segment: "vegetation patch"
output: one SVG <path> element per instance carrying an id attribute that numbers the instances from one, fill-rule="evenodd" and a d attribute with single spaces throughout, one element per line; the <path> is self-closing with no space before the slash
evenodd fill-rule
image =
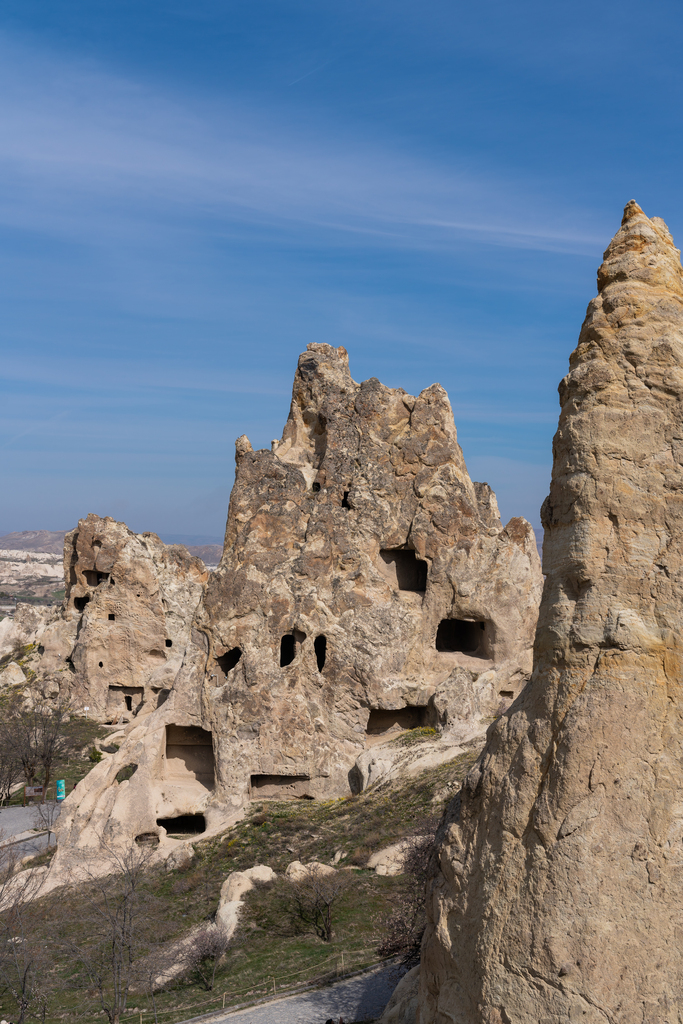
<path id="1" fill-rule="evenodd" d="M 449 796 L 454 795 L 478 753 L 472 751 L 400 784 L 380 784 L 359 795 L 326 801 L 261 802 L 254 805 L 244 819 L 219 837 L 194 843 L 195 857 L 189 866 L 168 872 L 162 867 L 148 867 L 137 883 L 136 898 L 144 917 L 136 935 L 130 994 L 119 1021 L 171 1024 L 210 1011 L 243 1004 L 308 985 L 332 981 L 339 976 L 381 960 L 378 948 L 386 937 L 387 922 L 400 920 L 392 935 L 413 923 L 405 917 L 416 906 L 415 879 L 410 874 L 385 878 L 363 868 L 369 854 L 420 830 L 426 821 L 440 815 Z M 106 895 L 110 909 L 121 896 L 114 877 L 111 891 L 99 881 L 79 885 L 68 893 L 59 890 L 37 901 L 25 950 L 50 950 L 49 968 L 39 970 L 39 992 L 24 1019 L 52 1023 L 100 1018 L 104 1004 L 111 1006 L 106 979 L 102 984 L 95 968 L 107 944 L 106 915 L 96 910 Z M 229 873 L 259 864 L 268 864 L 281 877 L 274 883 L 258 884 L 246 896 L 237 934 L 225 952 L 211 948 L 206 931 L 215 915 L 223 882 Z M 301 912 L 281 876 L 293 860 L 338 863 L 343 882 L 326 919 L 308 902 Z M 183 960 L 185 971 L 160 990 L 149 985 L 154 969 L 193 928 L 200 939 Z M 17 1019 L 8 989 L 0 993 L 0 1011 L 8 1020 Z M 395 943 L 386 947 L 387 955 L 397 948 Z"/>

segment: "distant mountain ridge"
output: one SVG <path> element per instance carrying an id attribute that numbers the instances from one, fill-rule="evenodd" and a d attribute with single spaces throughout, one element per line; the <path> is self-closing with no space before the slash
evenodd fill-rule
<path id="1" fill-rule="evenodd" d="M 39 530 L 32 531 L 13 532 L 0 537 L 0 549 L 19 551 L 31 551 L 61 555 L 63 550 L 65 536 L 67 531 L 55 531 Z"/>
<path id="2" fill-rule="evenodd" d="M 56 531 L 38 530 L 30 531 L 13 532 L 0 537 L 0 549 L 18 551 L 31 551 L 59 555 L 63 553 L 64 538 L 67 531 Z M 222 544 L 212 543 L 205 543 L 197 545 L 183 544 L 191 554 L 202 559 L 207 565 L 217 565 L 222 555 Z M 205 538 L 186 535 L 174 535 L 172 540 L 170 534 L 166 539 L 162 538 L 165 543 L 184 543 L 176 537 L 185 536 L 189 539 L 195 539 L 200 540 Z"/>

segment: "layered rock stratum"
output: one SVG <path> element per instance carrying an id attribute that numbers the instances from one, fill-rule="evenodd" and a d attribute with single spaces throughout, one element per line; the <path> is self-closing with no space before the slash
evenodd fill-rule
<path id="1" fill-rule="evenodd" d="M 532 1024 L 580 1020 L 590 1024 L 659 1024 L 683 1020 L 683 803 L 683 752 L 681 634 L 683 598 L 683 272 L 670 233 L 661 218 L 650 219 L 631 201 L 597 275 L 599 294 L 590 305 L 560 393 L 561 413 L 555 441 L 551 490 L 543 508 L 545 584 L 535 645 L 533 677 L 523 693 L 491 729 L 484 753 L 450 807 L 442 827 L 437 872 L 430 886 L 430 921 L 423 948 L 419 1018 L 421 1024 Z"/>
<path id="2" fill-rule="evenodd" d="M 104 836 L 109 843 L 157 842 L 167 851 L 179 817 L 194 821 L 196 832 L 217 830 L 243 812 L 250 800 L 334 797 L 356 792 L 394 765 L 396 751 L 389 741 L 406 729 L 430 727 L 446 758 L 482 738 L 491 718 L 510 704 L 527 682 L 542 582 L 532 527 L 519 517 L 502 526 L 492 489 L 469 479 L 446 393 L 437 383 L 415 397 L 371 379 L 358 385 L 350 376 L 345 349 L 315 344 L 300 356 L 287 425 L 270 450 L 254 451 L 246 436 L 236 442 L 236 480 L 230 502 L 223 557 L 200 598 L 185 655 L 161 706 L 148 702 L 117 739 L 120 749 L 95 768 L 66 801 L 59 821 L 59 863 Z M 98 560 L 90 571 L 111 574 L 98 585 L 73 664 L 96 686 L 103 670 L 112 686 L 118 647 L 106 632 L 109 603 L 115 599 L 121 570 Z M 80 577 L 71 594 L 87 595 Z"/>

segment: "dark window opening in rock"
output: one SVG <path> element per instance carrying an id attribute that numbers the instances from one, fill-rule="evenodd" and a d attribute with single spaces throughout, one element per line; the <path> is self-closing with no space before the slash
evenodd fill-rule
<path id="1" fill-rule="evenodd" d="M 415 551 L 407 549 L 385 549 L 380 551 L 380 555 L 384 563 L 388 566 L 392 577 L 395 575 L 396 583 L 399 590 L 424 593 L 426 589 L 428 567 L 426 562 L 417 558 Z"/>
<path id="2" fill-rule="evenodd" d="M 326 656 L 327 641 L 325 635 L 319 635 L 314 642 L 314 648 L 316 656 L 318 671 L 322 672 L 325 664 Z"/>
<path id="3" fill-rule="evenodd" d="M 76 597 L 74 600 L 74 605 L 77 611 L 83 612 L 86 606 L 90 599 L 88 595 L 82 597 Z"/>
<path id="4" fill-rule="evenodd" d="M 135 843 L 139 846 L 156 846 L 159 844 L 160 838 L 158 834 L 153 832 L 146 832 L 140 834 L 135 837 Z"/>
<path id="5" fill-rule="evenodd" d="M 281 639 L 280 654 L 280 666 L 285 667 L 292 663 L 296 656 L 298 649 L 306 638 L 306 634 L 299 630 L 295 629 L 289 634 L 285 634 Z"/>
<path id="6" fill-rule="evenodd" d="M 216 658 L 217 663 L 225 675 L 237 665 L 242 655 L 242 649 L 236 646 L 224 654 Z"/>
<path id="7" fill-rule="evenodd" d="M 212 733 L 196 726 L 167 725 L 166 730 L 165 776 L 168 780 L 188 782 L 195 780 L 207 788 L 213 788 L 215 777 Z"/>
<path id="8" fill-rule="evenodd" d="M 98 664 L 101 669 L 103 667 L 103 663 L 101 660 Z"/>
<path id="9" fill-rule="evenodd" d="M 446 652 L 458 652 L 473 655 L 483 656 L 485 652 L 485 622 L 455 619 L 444 619 L 439 624 L 436 637 L 436 650 Z"/>
<path id="10" fill-rule="evenodd" d="M 165 644 L 166 648 L 171 648 L 173 643 L 173 641 L 172 640 L 167 638 L 165 641 Z"/>
<path id="11" fill-rule="evenodd" d="M 38 647 L 38 654 L 42 656 L 44 653 L 44 646 L 40 645 Z"/>
<path id="12" fill-rule="evenodd" d="M 296 643 L 293 634 L 286 634 L 281 638 L 280 653 L 280 667 L 286 667 L 292 663 L 296 654 Z"/>
<path id="13" fill-rule="evenodd" d="M 137 770 L 138 766 L 137 764 L 129 764 L 120 769 L 116 775 L 116 780 L 119 784 L 130 779 L 134 775 Z"/>
<path id="14" fill-rule="evenodd" d="M 425 727 L 428 723 L 428 706 L 409 706 L 403 708 L 390 710 L 380 709 L 371 709 L 366 729 L 367 734 L 375 736 Z"/>
<path id="15" fill-rule="evenodd" d="M 500 696 L 506 698 L 513 698 L 514 696 L 514 691 L 512 690 L 502 690 L 498 692 Z"/>
<path id="16" fill-rule="evenodd" d="M 114 578 L 110 578 L 110 585 L 115 585 L 115 580 Z"/>
<path id="17" fill-rule="evenodd" d="M 312 490 L 315 494 L 316 493 L 320 492 L 321 486 L 319 482 L 314 482 L 312 485 Z"/>
<path id="18" fill-rule="evenodd" d="M 110 613 L 108 616 L 108 620 L 111 621 L 115 621 L 116 616 L 115 615 L 114 613 Z"/>
<path id="19" fill-rule="evenodd" d="M 160 818 L 156 820 L 157 825 L 166 829 L 169 835 L 199 835 L 206 831 L 206 823 L 204 815 L 200 814 L 185 814 L 169 818 Z"/>
<path id="20" fill-rule="evenodd" d="M 346 509 L 350 509 L 351 507 L 348 500 L 349 495 L 350 491 L 344 491 L 342 500 L 341 507 Z"/>
<path id="21" fill-rule="evenodd" d="M 258 800 L 265 799 L 283 800 L 298 799 L 314 799 L 310 791 L 310 777 L 306 775 L 273 775 L 257 774 L 251 776 L 251 797 Z"/>
<path id="22" fill-rule="evenodd" d="M 137 714 L 142 706 L 144 698 L 144 687 L 109 686 L 107 695 L 106 716 L 108 721 L 116 722 L 128 714 Z"/>
<path id="23" fill-rule="evenodd" d="M 84 570 L 84 575 L 89 586 L 94 588 L 98 586 L 100 583 L 105 582 L 109 579 L 109 573 L 102 572 L 95 570 Z"/>

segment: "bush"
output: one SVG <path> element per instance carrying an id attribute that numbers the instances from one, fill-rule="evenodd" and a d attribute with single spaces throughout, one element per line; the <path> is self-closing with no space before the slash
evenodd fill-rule
<path id="1" fill-rule="evenodd" d="M 196 933 L 184 951 L 184 959 L 189 972 L 194 978 L 202 983 L 206 991 L 211 991 L 213 988 L 217 966 L 220 959 L 227 951 L 230 945 L 230 941 L 222 930 L 208 926 Z"/>
<path id="2" fill-rule="evenodd" d="M 90 749 L 88 756 L 90 761 L 95 764 L 101 762 L 103 758 L 103 754 L 93 745 Z"/>
<path id="3" fill-rule="evenodd" d="M 406 882 L 394 904 L 394 912 L 382 922 L 384 937 L 377 949 L 378 955 L 385 957 L 399 957 L 402 964 L 409 968 L 419 964 L 422 938 L 426 925 L 425 912 L 427 879 L 434 850 L 434 839 L 440 821 L 439 817 L 433 817 L 420 829 L 420 833 L 411 837 L 411 845 L 404 859 L 404 873 Z"/>

